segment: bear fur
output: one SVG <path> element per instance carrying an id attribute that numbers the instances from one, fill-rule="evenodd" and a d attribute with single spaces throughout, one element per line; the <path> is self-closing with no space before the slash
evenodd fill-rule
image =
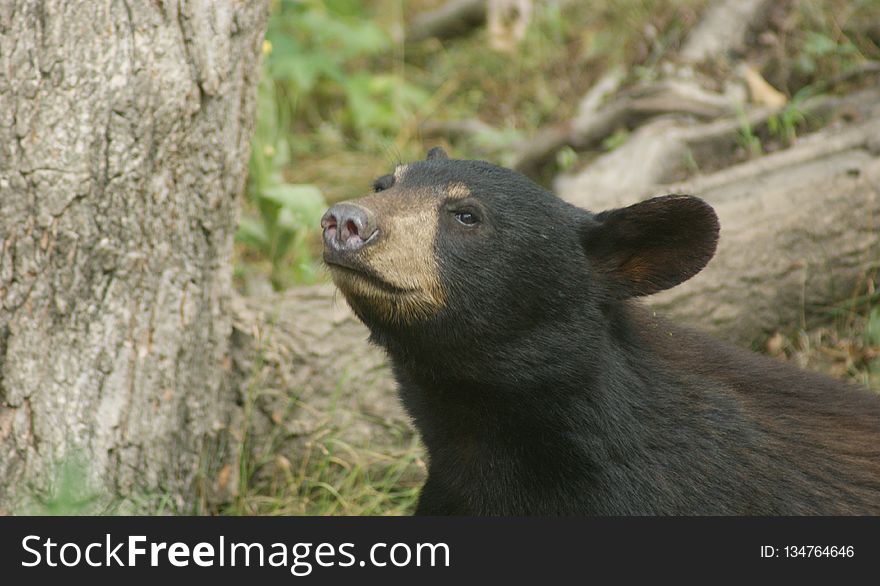
<path id="1" fill-rule="evenodd" d="M 371 341 L 387 350 L 403 403 L 428 450 L 428 474 L 416 512 L 424 515 L 855 515 L 880 513 L 880 397 L 868 390 L 722 343 L 696 331 L 672 325 L 640 306 L 636 298 L 672 287 L 696 274 L 714 255 L 720 229 L 713 208 L 698 198 L 678 194 L 596 214 L 573 206 L 515 172 L 480 161 L 451 160 L 435 148 L 426 160 L 402 166 L 376 181 L 373 194 L 324 215 L 325 261 L 346 299 L 371 332 Z"/>

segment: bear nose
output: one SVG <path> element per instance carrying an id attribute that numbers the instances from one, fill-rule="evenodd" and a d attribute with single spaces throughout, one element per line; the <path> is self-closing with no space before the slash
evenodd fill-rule
<path id="1" fill-rule="evenodd" d="M 356 204 L 342 203 L 332 206 L 322 217 L 321 223 L 325 245 L 335 250 L 352 252 L 360 249 L 377 231 L 377 226 L 374 215 L 371 211 Z"/>

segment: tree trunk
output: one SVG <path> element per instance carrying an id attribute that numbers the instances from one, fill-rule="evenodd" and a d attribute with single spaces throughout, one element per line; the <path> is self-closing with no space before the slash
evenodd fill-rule
<path id="1" fill-rule="evenodd" d="M 19 510 L 25 501 L 51 491 L 57 466 L 73 459 L 86 464 L 86 475 L 96 488 L 112 496 L 170 502 L 179 510 L 190 510 L 200 490 L 203 456 L 231 414 L 221 398 L 231 324 L 229 305 L 232 237 L 247 169 L 260 52 L 267 11 L 266 2 L 187 0 L 179 2 L 86 2 L 0 1 L 0 509 Z"/>

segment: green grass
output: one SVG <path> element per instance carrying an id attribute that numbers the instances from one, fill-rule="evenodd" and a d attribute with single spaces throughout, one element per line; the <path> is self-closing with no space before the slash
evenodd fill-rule
<path id="1" fill-rule="evenodd" d="M 837 378 L 848 380 L 880 392 L 880 292 L 876 288 L 878 283 L 876 274 L 866 276 L 864 290 L 847 301 L 827 308 L 812 321 L 821 322 L 805 330 L 801 329 L 790 334 L 776 333 L 768 341 L 765 349 L 767 353 L 780 359 L 792 361 L 803 368 L 825 373 Z"/>
<path id="2" fill-rule="evenodd" d="M 114 499 L 97 488 L 90 477 L 88 459 L 80 453 L 72 453 L 56 462 L 48 472 L 48 482 L 46 486 L 32 490 L 29 498 L 14 509 L 15 514 L 46 516 L 106 515 L 115 513 L 121 504 L 120 499 Z"/>
<path id="3" fill-rule="evenodd" d="M 416 439 L 410 439 L 409 444 L 391 449 L 383 448 L 373 449 L 368 446 L 353 446 L 331 436 L 305 443 L 296 463 L 291 462 L 286 455 L 276 452 L 270 460 L 261 462 L 258 466 L 248 463 L 249 474 L 242 478 L 238 495 L 230 505 L 222 510 L 222 514 L 231 515 L 406 515 L 413 511 L 424 474 L 424 465 L 421 458 L 422 451 Z"/>
<path id="4" fill-rule="evenodd" d="M 258 357 L 254 364 L 243 407 L 244 432 L 237 457 L 237 483 L 229 503 L 218 512 L 227 515 L 406 515 L 413 511 L 425 473 L 422 448 L 412 430 L 403 423 L 382 422 L 384 432 L 374 443 L 369 441 L 355 444 L 347 440 L 341 417 L 337 417 L 339 396 L 350 381 L 344 374 L 337 383 L 335 394 L 323 410 L 303 402 L 296 392 L 286 389 L 274 389 L 272 370 Z M 284 424 L 300 415 L 317 426 L 300 437 L 293 435 Z M 270 412 L 271 424 L 266 428 L 265 415 Z M 368 415 L 358 412 L 354 417 L 367 419 Z"/>

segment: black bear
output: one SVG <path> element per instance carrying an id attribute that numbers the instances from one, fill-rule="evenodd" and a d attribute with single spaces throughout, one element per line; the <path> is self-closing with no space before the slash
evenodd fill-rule
<path id="1" fill-rule="evenodd" d="M 714 254 L 720 230 L 712 207 L 696 197 L 671 195 L 596 214 L 574 207 L 517 173 L 482 161 L 450 160 L 441 149 L 431 149 L 426 160 L 402 166 L 375 181 L 373 195 L 331 207 L 322 219 L 325 261 L 339 290 L 390 358 L 403 402 L 425 444 L 430 465 L 416 513 L 429 515 L 880 514 L 880 395 L 715 341 L 695 331 L 672 326 L 632 300 L 676 285 L 698 273 Z"/>

